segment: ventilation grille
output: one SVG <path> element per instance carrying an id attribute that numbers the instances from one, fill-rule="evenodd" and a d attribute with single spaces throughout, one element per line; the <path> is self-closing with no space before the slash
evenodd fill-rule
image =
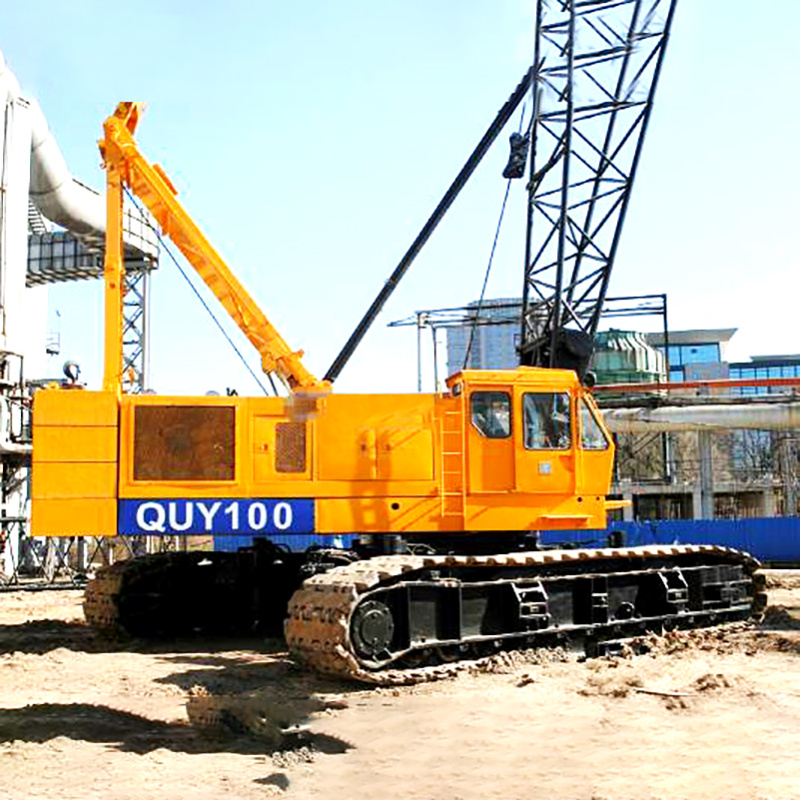
<path id="1" fill-rule="evenodd" d="M 306 424 L 301 422 L 288 422 L 276 424 L 275 470 L 279 473 L 301 473 L 306 471 Z"/>
<path id="2" fill-rule="evenodd" d="M 178 481 L 206 481 L 235 480 L 235 407 L 183 406 L 147 406 L 136 407 L 134 422 L 134 480 Z"/>

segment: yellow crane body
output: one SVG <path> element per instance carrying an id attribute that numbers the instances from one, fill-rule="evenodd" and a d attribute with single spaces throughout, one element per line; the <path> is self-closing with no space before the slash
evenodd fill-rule
<path id="1" fill-rule="evenodd" d="M 162 168 L 146 160 L 133 137 L 142 112 L 141 103 L 121 103 L 104 124 L 104 137 L 99 144 L 108 176 L 105 281 L 105 368 L 102 392 L 57 387 L 39 391 L 35 400 L 32 533 L 37 536 L 144 534 L 394 533 L 500 531 L 604 527 L 614 448 L 591 399 L 572 371 L 529 368 L 501 371 L 465 371 L 449 378 L 448 392 L 440 395 L 335 395 L 301 363 L 302 353 L 289 347 L 177 199 L 177 191 Z M 288 398 L 170 397 L 122 394 L 122 205 L 125 186 L 141 200 L 257 350 L 265 372 L 275 372 L 292 393 Z"/>
<path id="2" fill-rule="evenodd" d="M 177 199 L 177 191 L 161 167 L 150 163 L 141 152 L 133 136 L 143 110 L 142 103 L 123 102 L 104 123 L 104 137 L 99 144 L 107 174 L 107 217 L 105 273 L 106 291 L 105 362 L 104 389 L 113 392 L 121 383 L 122 319 L 122 185 L 127 186 L 146 206 L 167 236 L 171 239 L 260 355 L 264 372 L 275 372 L 291 391 L 315 394 L 328 391 L 331 385 L 313 376 L 302 363 L 302 350 L 293 352 Z"/>
<path id="3" fill-rule="evenodd" d="M 37 392 L 34 435 L 33 532 L 34 536 L 144 534 L 388 533 L 502 531 L 605 527 L 613 448 L 591 398 L 570 371 L 523 368 L 505 371 L 465 371 L 450 378 L 450 392 L 440 395 L 325 395 L 310 400 L 301 416 L 291 398 L 169 397 L 58 389 Z M 556 431 L 551 417 L 554 410 L 559 417 Z"/>
<path id="4" fill-rule="evenodd" d="M 87 586 L 83 610 L 93 627 L 135 636 L 283 632 L 293 659 L 327 673 L 374 682 L 391 681 L 397 667 L 400 680 L 426 679 L 459 660 L 508 648 L 559 644 L 601 653 L 624 637 L 672 626 L 693 626 L 742 619 L 765 606 L 756 562 L 745 554 L 710 546 L 611 547 L 591 550 L 539 549 L 535 531 L 604 529 L 608 511 L 624 503 L 607 500 L 615 449 L 590 394 L 572 370 L 525 367 L 508 370 L 465 370 L 450 377 L 442 394 L 337 395 L 303 365 L 185 211 L 164 171 L 145 160 L 133 138 L 142 106 L 123 102 L 106 122 L 101 147 L 108 178 L 105 283 L 105 366 L 102 392 L 69 385 L 36 391 L 33 412 L 32 536 L 192 535 L 245 537 L 251 543 L 234 551 L 156 553 L 101 567 Z M 122 388 L 122 205 L 125 186 L 140 198 L 259 353 L 264 370 L 277 375 L 290 392 L 289 397 L 192 397 L 124 394 Z M 358 535 L 345 545 L 285 549 L 285 541 L 311 534 Z"/>

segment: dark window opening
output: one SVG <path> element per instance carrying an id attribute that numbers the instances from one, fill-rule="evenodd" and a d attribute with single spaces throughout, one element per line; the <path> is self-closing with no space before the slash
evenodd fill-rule
<path id="1" fill-rule="evenodd" d="M 474 392 L 471 396 L 471 417 L 472 425 L 484 436 L 488 438 L 508 438 L 511 434 L 511 405 L 510 396 L 504 392 Z"/>

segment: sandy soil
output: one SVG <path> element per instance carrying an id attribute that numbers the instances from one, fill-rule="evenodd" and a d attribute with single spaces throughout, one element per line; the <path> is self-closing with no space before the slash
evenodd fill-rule
<path id="1" fill-rule="evenodd" d="M 302 674 L 286 662 L 280 642 L 183 642 L 157 646 L 134 643 L 115 645 L 99 639 L 84 625 L 78 591 L 0 592 L 0 798 L 131 798 L 333 798 L 438 798 L 442 800 L 570 798 L 800 798 L 797 756 L 800 743 L 800 572 L 769 572 L 770 608 L 766 624 L 759 628 L 738 625 L 709 632 L 652 638 L 648 654 L 582 662 L 569 654 L 511 655 L 447 681 L 415 687 L 370 689 Z"/>

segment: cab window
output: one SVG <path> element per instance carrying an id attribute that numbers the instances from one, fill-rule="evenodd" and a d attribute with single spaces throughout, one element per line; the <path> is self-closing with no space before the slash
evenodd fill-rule
<path id="1" fill-rule="evenodd" d="M 525 393 L 523 399 L 524 447 L 531 450 L 565 450 L 571 448 L 571 418 L 569 393 Z"/>
<path id="2" fill-rule="evenodd" d="M 511 433 L 511 405 L 510 396 L 504 392 L 476 392 L 471 395 L 471 420 L 472 424 L 482 436 L 496 439 L 509 437 Z"/>
<path id="3" fill-rule="evenodd" d="M 609 448 L 609 443 L 604 432 L 586 401 L 582 399 L 580 403 L 581 447 L 586 450 L 605 450 Z"/>

